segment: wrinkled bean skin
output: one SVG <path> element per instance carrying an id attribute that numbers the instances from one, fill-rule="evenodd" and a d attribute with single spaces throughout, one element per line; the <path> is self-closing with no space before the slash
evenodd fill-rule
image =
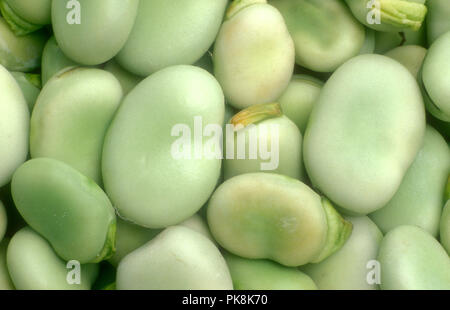
<path id="1" fill-rule="evenodd" d="M 245 7 L 245 1 L 235 0 L 228 10 L 225 20 L 220 30 L 215 43 L 213 55 L 214 73 L 222 87 L 228 103 L 235 108 L 242 109 L 257 104 L 270 103 L 277 99 L 287 87 L 293 71 L 295 58 L 295 48 L 282 16 L 278 10 L 262 1 L 255 0 Z"/>
<path id="2" fill-rule="evenodd" d="M 341 249 L 320 263 L 314 264 L 310 264 L 300 267 L 301 270 L 311 277 L 320 290 L 372 290 L 377 289 L 377 285 L 368 283 L 367 279 L 367 275 L 370 270 L 366 267 L 369 262 L 376 259 L 379 246 L 383 237 L 382 233 L 374 223 L 366 216 L 360 217 L 345 217 L 353 224 L 353 231 L 351 236 Z"/>
<path id="3" fill-rule="evenodd" d="M 61 258 L 57 256 L 48 242 L 44 238 L 28 227 L 25 227 L 15 234 L 8 245 L 7 254 L 7 264 L 10 275 L 16 289 L 23 290 L 89 290 L 98 273 L 98 265 L 93 264 L 81 265 L 81 283 L 70 285 L 66 279 L 67 275 L 70 270 L 66 268 L 66 263 Z"/>
<path id="4" fill-rule="evenodd" d="M 35 31 L 43 27 L 43 26 L 51 23 L 51 0 L 35 0 L 31 1 L 27 0 L 0 0 L 0 6 L 1 12 L 11 28 L 16 34 L 21 36 Z"/>
<path id="5" fill-rule="evenodd" d="M 235 290 L 316 290 L 317 287 L 310 277 L 293 267 L 286 267 L 269 260 L 256 260 L 243 258 L 229 253 L 225 253 L 224 256 L 230 271 L 233 282 L 233 286 Z"/>
<path id="6" fill-rule="evenodd" d="M 13 77 L 4 67 L 0 65 L 0 85 L 2 85 L 0 96 L 0 187 L 6 185 L 11 179 L 12 175 L 17 167 L 21 165 L 26 159 L 28 151 L 29 121 L 30 118 L 27 104 L 21 90 Z"/>
<path id="7" fill-rule="evenodd" d="M 423 228 L 436 238 L 438 234 L 444 194 L 444 191 L 450 169 L 450 150 L 445 140 L 434 128 L 427 126 L 424 139 L 424 144 L 410 167 L 405 175 L 401 184 L 398 190 L 386 206 L 370 214 L 370 218 L 374 221 L 383 232 L 386 233 L 398 226 L 405 225 L 414 225 Z"/>
<path id="8" fill-rule="evenodd" d="M 70 165 L 99 184 L 102 185 L 101 166 L 101 156 L 105 134 L 122 99 L 122 92 L 121 85 L 111 73 L 99 69 L 81 68 L 70 68 L 60 72 L 47 82 L 38 98 L 31 117 L 30 140 L 30 152 L 32 158 L 45 157 L 57 159 Z"/>
<path id="9" fill-rule="evenodd" d="M 67 1 L 52 1 L 52 24 L 57 42 L 63 52 L 72 60 L 85 65 L 97 65 L 106 62 L 115 56 L 123 47 L 133 27 L 137 13 L 139 2 L 138 0 L 104 0 L 100 1 L 84 0 L 77 0 L 80 4 L 81 11 L 80 14 L 81 19 L 79 24 L 72 24 L 68 23 L 68 16 L 71 9 L 66 8 Z"/>
<path id="10" fill-rule="evenodd" d="M 90 179 L 86 177 L 73 168 L 57 160 L 47 158 L 31 159 L 16 170 L 11 185 L 11 191 L 16 206 L 22 216 L 30 226 L 48 240 L 58 255 L 67 261 L 72 260 L 77 260 L 81 263 L 96 262 L 109 258 L 115 251 L 115 232 L 116 220 L 114 210 L 108 198 L 98 185 Z"/>
<path id="11" fill-rule="evenodd" d="M 270 259 L 286 266 L 298 266 L 314 261 L 320 261 L 341 247 L 351 232 L 351 224 L 342 219 L 339 214 L 329 210 L 333 207 L 307 186 L 299 181 L 285 176 L 268 173 L 249 173 L 237 176 L 226 181 L 216 189 L 209 202 L 207 212 L 207 220 L 213 236 L 220 245 L 232 253 L 246 258 L 259 259 Z"/>
<path id="12" fill-rule="evenodd" d="M 354 58 L 339 68 L 325 84 L 320 96 L 313 109 L 304 138 L 303 151 L 305 166 L 312 183 L 331 200 L 343 209 L 353 214 L 367 214 L 381 208 L 393 197 L 422 144 L 425 130 L 425 114 L 419 87 L 411 74 L 399 63 L 385 56 L 373 55 L 362 55 Z"/>
<path id="13" fill-rule="evenodd" d="M 207 200 L 214 188 L 220 174 L 221 160 L 216 158 L 209 159 L 204 156 L 195 158 L 192 146 L 188 157 L 176 159 L 172 153 L 173 145 L 179 138 L 170 135 L 176 124 L 185 124 L 194 133 L 194 117 L 201 116 L 203 128 L 209 124 L 223 125 L 224 115 L 224 98 L 220 86 L 211 74 L 202 69 L 192 66 L 174 66 L 162 70 L 150 76 L 134 88 L 123 101 L 108 131 L 103 148 L 102 170 L 105 189 L 121 217 L 142 226 L 153 228 L 162 228 L 179 223 L 196 213 Z"/>
<path id="14" fill-rule="evenodd" d="M 125 45 L 118 55 L 116 59 L 121 66 L 130 72 L 145 77 L 168 66 L 179 65 L 189 65 L 194 63 L 202 57 L 213 43 L 219 29 L 228 0 L 185 0 L 181 1 L 173 0 L 146 0 L 140 2 L 135 24 Z"/>
<path id="15" fill-rule="evenodd" d="M 205 236 L 191 229 L 180 226 L 173 226 L 166 229 L 152 240 L 128 255 L 120 262 L 117 273 L 117 289 L 122 290 L 138 289 L 175 290 L 228 290 L 233 288 L 230 273 L 223 257 L 215 245 Z"/>
<path id="16" fill-rule="evenodd" d="M 343 63 L 352 57 L 358 54 L 364 42 L 365 34 L 364 27 L 354 18 L 349 10 L 341 0 L 330 0 L 326 1 L 318 0 L 273 0 L 268 2 L 278 8 L 285 19 L 289 31 L 295 43 L 296 57 L 296 63 L 301 66 L 319 72 L 332 72 Z"/>
<path id="17" fill-rule="evenodd" d="M 386 235 L 381 243 L 378 255 L 378 260 L 381 265 L 381 289 L 386 290 L 450 290 L 450 259 L 444 248 L 439 244 L 440 243 L 424 230 L 418 227 L 405 225 L 397 227 Z"/>

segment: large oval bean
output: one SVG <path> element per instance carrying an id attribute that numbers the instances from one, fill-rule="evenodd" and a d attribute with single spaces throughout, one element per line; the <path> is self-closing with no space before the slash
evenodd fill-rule
<path id="1" fill-rule="evenodd" d="M 376 282 L 368 281 L 370 269 L 368 267 L 377 257 L 378 249 L 383 237 L 382 233 L 374 223 L 366 216 L 360 217 L 345 217 L 353 224 L 353 230 L 350 237 L 340 250 L 335 253 L 321 262 L 316 264 L 309 264 L 301 267 L 300 269 L 312 278 L 320 290 L 370 290 L 377 289 Z"/>
<path id="2" fill-rule="evenodd" d="M 322 260 L 337 250 L 344 244 L 351 232 L 351 224 L 343 219 L 333 208 L 329 202 L 323 199 L 306 185 L 295 179 L 280 175 L 268 173 L 250 173 L 237 176 L 226 181 L 216 189 L 209 202 L 207 212 L 208 223 L 212 233 L 219 244 L 232 253 L 243 257 L 257 259 L 264 258 L 271 259 L 286 266 L 299 266 L 313 261 L 317 262 Z"/>
<path id="3" fill-rule="evenodd" d="M 52 1 L 52 24 L 55 36 L 58 43 L 64 53 L 71 59 L 85 65 L 97 65 L 106 62 L 115 56 L 122 48 L 126 42 L 132 30 L 135 20 L 139 3 L 139 0 L 104 0 L 100 1 L 84 0 L 78 0 L 80 11 L 79 13 L 80 17 L 79 23 L 75 20 L 69 23 L 72 11 L 76 14 L 76 7 L 68 8 L 68 1 Z"/>
<path id="4" fill-rule="evenodd" d="M 121 290 L 138 289 L 151 289 L 162 290 L 166 289 L 177 290 L 208 290 L 213 289 L 217 290 L 232 289 L 232 281 L 228 268 L 224 259 L 217 248 L 208 238 L 193 230 L 182 226 L 175 226 L 167 228 L 151 241 L 129 254 L 120 262 L 117 273 L 117 288 Z"/>
<path id="5" fill-rule="evenodd" d="M 48 240 L 58 255 L 65 260 L 77 260 L 81 263 L 96 262 L 109 258 L 115 252 L 115 238 L 116 220 L 114 210 L 108 198 L 98 185 L 90 179 L 86 177 L 73 168 L 57 160 L 46 158 L 40 158 L 28 161 L 16 170 L 11 185 L 11 191 L 16 206 L 22 216 L 29 225 Z"/>
<path id="6" fill-rule="evenodd" d="M 224 116 L 224 101 L 223 94 L 217 81 L 205 70 L 192 66 L 174 66 L 162 70 L 150 76 L 134 88 L 123 101 L 108 131 L 104 144 L 102 165 L 105 188 L 114 205 L 122 217 L 140 225 L 152 228 L 161 228 L 179 223 L 196 213 L 207 200 L 214 188 L 220 174 L 221 159 L 214 156 L 210 159 L 203 153 L 195 155 L 195 148 L 191 134 L 202 134 L 198 130 L 202 130 L 209 125 L 216 125 L 221 128 Z M 174 149 L 180 132 L 170 135 L 180 126 L 189 133 L 186 141 L 188 152 L 179 156 Z M 200 137 L 204 146 L 209 137 Z M 194 126 L 195 119 L 202 123 Z"/>
<path id="7" fill-rule="evenodd" d="M 173 0 L 146 0 L 140 2 L 135 24 L 126 44 L 117 57 L 117 61 L 127 70 L 138 75 L 145 76 L 169 66 L 185 64 L 189 65 L 194 63 L 202 57 L 213 43 L 222 22 L 227 0 L 185 0 L 181 1 Z"/>
<path id="8" fill-rule="evenodd" d="M 287 86 L 292 75 L 295 58 L 295 51 L 294 44 L 290 36 L 283 18 L 279 11 L 272 6 L 267 4 L 265 0 L 257 0 L 245 1 L 235 0 L 229 8 L 224 22 L 217 37 L 213 52 L 214 74 L 222 86 L 229 104 L 238 109 L 242 109 L 252 105 L 272 102 L 280 96 Z"/>
<path id="9" fill-rule="evenodd" d="M 320 72 L 332 72 L 339 66 L 346 61 L 359 53 L 364 42 L 365 34 L 364 28 L 352 15 L 350 11 L 342 1 L 338 0 L 272 0 L 268 2 L 279 9 L 285 20 L 289 31 L 295 43 L 296 63 L 309 69 Z"/>
<path id="10" fill-rule="evenodd" d="M 228 265 L 233 282 L 233 286 L 235 290 L 316 290 L 317 287 L 310 277 L 297 269 L 293 267 L 286 267 L 269 260 L 246 259 L 229 253 L 225 253 L 224 256 Z"/>
<path id="11" fill-rule="evenodd" d="M 22 164 L 26 159 L 28 151 L 29 111 L 24 97 L 17 83 L 13 77 L 4 67 L 0 65 L 0 83 L 1 87 L 0 96 L 0 188 L 9 182 L 16 168 Z"/>
<path id="12" fill-rule="evenodd" d="M 398 190 L 386 206 L 370 214 L 370 218 L 374 221 L 383 232 L 386 233 L 396 227 L 403 225 L 416 225 L 426 230 L 435 237 L 438 235 L 445 187 L 450 169 L 450 150 L 445 140 L 434 128 L 427 126 L 424 140 L 424 144 L 415 159 L 413 163 L 406 173 Z"/>
<path id="13" fill-rule="evenodd" d="M 322 89 L 319 99 L 313 109 L 304 138 L 304 160 L 307 172 L 313 184 L 330 199 L 345 210 L 359 214 L 366 214 L 381 208 L 393 197 L 422 144 L 425 128 L 425 114 L 420 90 L 415 80 L 405 67 L 388 57 L 376 55 L 362 55 L 354 58 L 342 66 L 335 72 Z"/>
<path id="14" fill-rule="evenodd" d="M 38 98 L 31 117 L 30 140 L 30 151 L 32 158 L 45 157 L 57 159 L 70 165 L 101 185 L 102 181 L 101 172 L 101 156 L 105 134 L 122 99 L 122 90 L 120 84 L 112 74 L 104 70 L 85 68 L 70 68 L 55 75 L 44 87 Z"/>
<path id="15" fill-rule="evenodd" d="M 98 272 L 98 265 L 94 264 L 80 265 L 80 284 L 75 283 L 71 284 L 69 272 L 71 271 L 63 260 L 58 257 L 48 242 L 40 235 L 27 226 L 16 233 L 11 240 L 8 246 L 7 253 L 7 264 L 10 275 L 15 287 L 20 290 L 84 290 L 89 289 L 97 276 Z"/>
<path id="16" fill-rule="evenodd" d="M 421 228 L 414 226 L 400 226 L 389 232 L 384 238 L 379 249 L 378 259 L 381 265 L 381 288 L 384 290 L 450 290 L 450 259 L 444 248 L 431 235 Z"/>

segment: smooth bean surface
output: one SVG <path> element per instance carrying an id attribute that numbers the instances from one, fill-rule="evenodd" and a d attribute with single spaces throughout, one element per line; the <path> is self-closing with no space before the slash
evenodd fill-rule
<path id="1" fill-rule="evenodd" d="M 50 158 L 39 158 L 30 160 L 17 169 L 13 177 L 11 189 L 15 204 L 21 215 L 30 226 L 48 240 L 58 255 L 67 261 L 72 260 L 77 260 L 81 263 L 96 262 L 109 258 L 115 251 L 115 241 L 116 219 L 113 207 L 107 196 L 96 183 L 64 163 Z"/>

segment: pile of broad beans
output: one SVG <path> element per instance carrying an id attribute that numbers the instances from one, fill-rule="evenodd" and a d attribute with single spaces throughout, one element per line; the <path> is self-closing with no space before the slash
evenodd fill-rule
<path id="1" fill-rule="evenodd" d="M 450 289 L 450 25 L 450 0 L 199 0 L 0 0 L 0 289 L 116 289 L 217 290 L 328 289 Z"/>

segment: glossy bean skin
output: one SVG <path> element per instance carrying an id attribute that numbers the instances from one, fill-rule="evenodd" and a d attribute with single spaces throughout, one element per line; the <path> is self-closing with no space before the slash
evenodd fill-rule
<path id="1" fill-rule="evenodd" d="M 440 241 L 442 245 L 446 250 L 449 255 L 450 255 L 450 204 L 449 200 L 448 200 L 444 207 L 444 208 L 442 212 L 440 226 Z"/>
<path id="2" fill-rule="evenodd" d="M 278 8 L 286 21 L 287 26 L 295 44 L 296 58 L 296 63 L 301 66 L 319 72 L 331 72 L 347 60 L 358 54 L 364 42 L 365 34 L 364 28 L 352 15 L 350 11 L 342 1 L 332 0 L 327 1 L 315 0 L 274 0 L 268 2 Z"/>
<path id="3" fill-rule="evenodd" d="M 25 35 L 35 31 L 51 23 L 51 0 L 37 0 L 33 1 L 23 0 L 2 0 L 0 3 L 0 8 L 3 16 L 6 20 L 13 31 L 18 35 Z"/>
<path id="4" fill-rule="evenodd" d="M 226 181 L 217 188 L 209 202 L 207 212 L 207 219 L 211 232 L 218 243 L 231 253 L 247 258 L 256 259 L 270 259 L 286 266 L 299 266 L 313 261 L 317 262 L 322 260 L 340 248 L 347 239 L 351 232 L 351 224 L 341 218 L 329 203 L 300 181 L 282 175 L 259 172 L 239 175 Z"/>
<path id="5" fill-rule="evenodd" d="M 293 121 L 297 126 L 304 135 L 309 117 L 313 107 L 319 96 L 323 83 L 323 82 L 313 77 L 305 75 L 294 75 L 286 90 L 277 101 L 280 103 L 283 114 Z"/>
<path id="6" fill-rule="evenodd" d="M 67 8 L 67 1 L 52 1 L 52 24 L 56 39 L 63 52 L 71 59 L 84 65 L 97 65 L 106 62 L 115 56 L 124 46 L 133 27 L 137 13 L 139 2 L 138 0 L 105 0 L 101 1 L 77 0 L 80 5 L 80 24 L 70 24 L 68 21 L 69 16 L 72 9 Z"/>
<path id="7" fill-rule="evenodd" d="M 77 260 L 81 263 L 96 262 L 109 258 L 115 251 L 115 233 L 116 219 L 114 210 L 107 196 L 96 183 L 64 163 L 50 158 L 39 158 L 30 160 L 17 169 L 13 177 L 11 188 L 12 195 L 16 206 L 22 216 L 29 225 L 48 240 L 58 255 L 67 261 L 72 260 Z"/>
<path id="8" fill-rule="evenodd" d="M 123 101 L 108 131 L 103 148 L 102 170 L 105 189 L 121 217 L 140 225 L 151 228 L 161 228 L 180 223 L 196 213 L 207 200 L 212 192 L 219 177 L 221 165 L 221 158 L 201 156 L 196 158 L 192 147 L 186 156 L 177 157 L 172 153 L 174 144 L 181 138 L 171 134 L 175 125 L 186 125 L 190 132 L 194 135 L 194 117 L 201 116 L 203 129 L 210 123 L 222 127 L 224 115 L 224 100 L 222 91 L 214 77 L 204 70 L 193 66 L 174 66 L 162 70 L 150 76 L 134 88 Z M 204 144 L 208 137 L 203 137 Z M 191 138 L 189 144 L 193 143 Z"/>
<path id="9" fill-rule="evenodd" d="M 379 21 L 375 20 L 375 16 L 370 13 L 375 13 L 374 6 L 368 8 L 368 1 L 364 0 L 345 0 L 355 17 L 363 24 L 375 30 L 383 32 L 391 32 L 400 31 L 406 29 L 411 29 L 415 31 L 420 29 L 427 13 L 427 8 L 425 4 L 425 0 L 377 0 L 379 5 Z"/>
<path id="10" fill-rule="evenodd" d="M 398 190 L 386 206 L 370 214 L 370 217 L 385 234 L 399 225 L 414 225 L 423 228 L 436 238 L 438 235 L 445 187 L 450 169 L 450 150 L 445 140 L 434 128 L 427 126 L 424 139 L 424 144 L 418 153 L 413 163 L 406 173 Z"/>
<path id="11" fill-rule="evenodd" d="M 447 74 L 450 69 L 450 58 L 448 57 L 450 50 L 450 30 L 436 39 L 430 47 L 423 63 L 423 66 L 421 72 L 421 81 L 423 85 L 425 101 L 427 109 L 434 116 L 446 122 L 450 122 L 450 89 L 448 86 L 450 82 L 450 76 Z"/>
<path id="12" fill-rule="evenodd" d="M 7 253 L 7 264 L 10 275 L 16 289 L 23 290 L 89 290 L 98 273 L 98 265 L 94 264 L 80 265 L 81 277 L 80 284 L 71 284 L 66 280 L 70 269 L 66 268 L 66 262 L 61 259 L 54 251 L 49 243 L 41 236 L 30 228 L 26 227 L 16 233 L 11 240 L 8 246 Z"/>
<path id="13" fill-rule="evenodd" d="M 37 98 L 41 90 L 41 76 L 38 74 L 32 74 L 20 72 L 11 72 L 11 74 L 15 79 L 21 89 L 27 103 L 30 112 L 32 111 L 35 104 Z"/>
<path id="14" fill-rule="evenodd" d="M 168 66 L 179 65 L 191 65 L 201 58 L 213 43 L 219 29 L 228 0 L 186 0 L 181 2 L 174 0 L 147 0 L 140 2 L 135 24 L 131 33 L 125 45 L 118 55 L 116 59 L 121 66 L 130 72 L 145 77 Z"/>
<path id="15" fill-rule="evenodd" d="M 369 283 L 367 280 L 370 269 L 367 268 L 368 264 L 377 258 L 378 250 L 383 237 L 382 233 L 374 223 L 366 216 L 359 217 L 345 217 L 353 224 L 353 231 L 351 236 L 341 249 L 320 263 L 314 264 L 308 264 L 299 268 L 311 277 L 320 290 L 373 290 L 379 287 L 374 283 Z"/>
<path id="16" fill-rule="evenodd" d="M 316 290 L 317 287 L 310 277 L 293 267 L 286 267 L 269 260 L 246 259 L 226 252 L 223 256 L 227 262 L 233 282 L 233 286 L 235 290 Z"/>
<path id="17" fill-rule="evenodd" d="M 1 241 L 0 242 L 0 291 L 3 290 L 13 290 L 15 289 L 9 274 L 6 257 L 7 253 L 7 247 L 9 243 L 10 239 L 6 238 Z"/>
<path id="18" fill-rule="evenodd" d="M 28 153 L 29 119 L 30 118 L 27 104 L 20 88 L 14 78 L 4 67 L 0 65 L 0 85 L 2 85 L 2 90 L 0 93 L 0 187 L 4 186 L 10 181 L 15 169 L 25 161 Z"/>
<path id="19" fill-rule="evenodd" d="M 389 232 L 384 238 L 381 244 L 378 255 L 378 260 L 381 265 L 381 289 L 386 290 L 450 290 L 450 259 L 444 248 L 428 233 L 419 227 L 406 225 L 400 226 Z"/>
<path id="20" fill-rule="evenodd" d="M 0 64 L 11 71 L 29 72 L 37 69 L 40 65 L 43 48 L 48 37 L 46 32 L 42 30 L 25 36 L 18 37 L 13 33 L 3 18 L 0 17 Z"/>
<path id="21" fill-rule="evenodd" d="M 31 117 L 30 140 L 30 152 L 32 158 L 46 157 L 56 159 L 65 162 L 99 184 L 102 185 L 101 166 L 101 157 L 105 134 L 122 99 L 122 92 L 121 85 L 111 73 L 100 69 L 72 67 L 60 72 L 47 82 L 38 98 Z"/>
<path id="22" fill-rule="evenodd" d="M 405 67 L 388 57 L 376 55 L 362 55 L 354 58 L 339 68 L 326 83 L 310 117 L 304 138 L 304 160 L 307 172 L 313 184 L 331 200 L 346 211 L 355 214 L 367 214 L 383 207 L 395 194 L 407 170 L 412 163 L 422 144 L 425 130 L 425 114 L 420 90 L 414 78 Z"/>
<path id="23" fill-rule="evenodd" d="M 450 12 L 450 3 L 445 0 L 427 0 L 426 4 L 428 8 L 427 23 L 427 35 L 428 43 L 432 44 L 438 37 L 446 32 L 450 31 L 450 18 L 449 20 Z"/>
<path id="24" fill-rule="evenodd" d="M 225 180 L 241 174 L 255 172 L 266 172 L 277 173 L 285 175 L 301 180 L 305 179 L 302 160 L 302 136 L 296 125 L 289 119 L 281 113 L 279 104 L 263 104 L 252 106 L 239 112 L 231 120 L 231 124 L 236 127 L 232 142 L 227 143 L 225 152 L 227 157 L 224 161 L 223 166 L 224 176 Z M 241 144 L 240 139 L 245 136 L 245 149 L 246 155 L 244 159 L 239 157 L 244 144 Z M 270 158 L 265 158 L 267 154 L 262 154 L 261 149 L 264 144 L 267 148 L 271 153 Z M 233 156 L 228 158 L 230 151 L 233 151 Z M 253 145 L 255 136 L 257 140 L 256 145 Z M 239 129 L 240 124 L 243 128 Z"/>
<path id="25" fill-rule="evenodd" d="M 233 288 L 230 273 L 223 257 L 215 245 L 205 236 L 189 228 L 178 226 L 173 226 L 166 229 L 151 241 L 129 254 L 120 262 L 117 273 L 117 289 L 122 290 L 138 289 L 173 290 L 193 290 L 197 289 L 208 290 L 212 289 L 221 290 L 229 290 Z"/>
<path id="26" fill-rule="evenodd" d="M 282 16 L 278 10 L 272 6 L 267 4 L 265 0 L 240 1 L 235 0 L 229 8 L 216 40 L 213 53 L 214 73 L 222 87 L 228 103 L 235 108 L 242 109 L 257 104 L 270 103 L 277 99 L 288 85 L 294 68 L 295 54 L 294 44 Z"/>

